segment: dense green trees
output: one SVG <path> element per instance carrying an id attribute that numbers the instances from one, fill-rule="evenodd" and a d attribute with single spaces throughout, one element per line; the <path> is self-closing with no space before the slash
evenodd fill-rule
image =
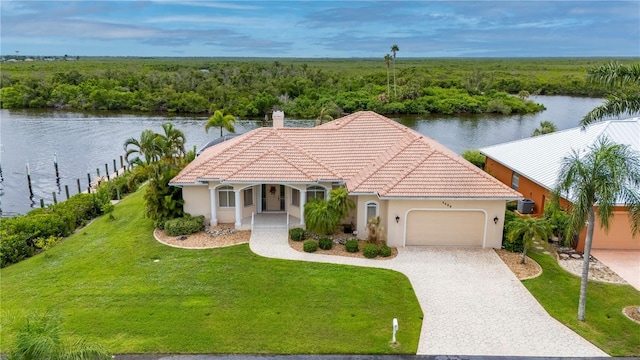
<path id="1" fill-rule="evenodd" d="M 543 121 L 539 124 L 541 125 L 533 131 L 532 136 L 537 136 L 552 133 L 556 131 L 557 131 L 557 127 L 553 122 L 549 121 Z"/>
<path id="2" fill-rule="evenodd" d="M 606 85 L 586 81 L 586 69 L 602 60 L 583 59 L 406 59 L 394 65 L 395 81 L 393 96 L 387 86 L 387 69 L 382 67 L 378 59 L 332 59 L 320 60 L 306 59 L 252 60 L 236 59 L 115 59 L 84 58 L 73 62 L 55 62 L 5 63 L 0 78 L 2 108 L 50 108 L 88 110 L 127 110 L 168 113 L 213 113 L 213 109 L 222 109 L 239 117 L 262 118 L 276 107 L 293 117 L 314 119 L 326 105 L 332 103 L 339 107 L 338 113 L 371 110 L 384 114 L 407 113 L 524 113 L 542 109 L 515 95 L 524 91 L 534 94 L 602 95 L 607 93 Z M 621 59 L 620 63 L 629 63 L 634 59 Z"/>

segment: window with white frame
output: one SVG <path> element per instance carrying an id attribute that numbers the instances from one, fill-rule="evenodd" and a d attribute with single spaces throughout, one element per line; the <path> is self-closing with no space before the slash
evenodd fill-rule
<path id="1" fill-rule="evenodd" d="M 253 199 L 253 188 L 249 188 L 244 190 L 244 206 L 246 207 L 251 206 L 254 204 Z"/>
<path id="2" fill-rule="evenodd" d="M 235 207 L 235 194 L 232 186 L 223 186 L 218 189 L 219 198 L 219 206 L 222 208 Z"/>
<path id="3" fill-rule="evenodd" d="M 312 186 L 307 189 L 307 202 L 309 202 L 318 199 L 325 199 L 325 196 L 326 192 L 325 188 L 318 186 Z"/>
<path id="4" fill-rule="evenodd" d="M 379 207 L 377 202 L 371 201 L 372 202 L 367 202 L 365 205 L 366 222 L 367 222 L 371 219 L 379 216 Z"/>
<path id="5" fill-rule="evenodd" d="M 514 171 L 512 175 L 511 186 L 511 188 L 517 191 L 519 186 L 519 175 L 518 173 Z"/>
<path id="6" fill-rule="evenodd" d="M 300 191 L 297 189 L 293 189 L 292 187 L 291 198 L 291 205 L 298 206 L 300 206 Z"/>

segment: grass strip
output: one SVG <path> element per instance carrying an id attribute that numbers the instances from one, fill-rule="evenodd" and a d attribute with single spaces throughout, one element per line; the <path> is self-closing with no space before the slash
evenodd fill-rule
<path id="1" fill-rule="evenodd" d="M 630 320 L 622 313 L 622 309 L 627 306 L 640 304 L 640 292 L 631 286 L 592 281 L 588 282 L 586 313 L 586 322 L 577 321 L 577 313 L 580 284 L 580 278 L 571 274 L 560 267 L 555 259 L 548 255 L 533 252 L 529 255 L 543 267 L 543 274 L 537 278 L 523 281 L 524 285 L 534 296 L 546 310 L 549 314 L 568 327 L 612 356 L 640 356 L 640 325 Z"/>

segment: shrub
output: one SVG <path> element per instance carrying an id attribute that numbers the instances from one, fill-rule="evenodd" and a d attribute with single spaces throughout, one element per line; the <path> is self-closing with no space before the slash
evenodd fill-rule
<path id="1" fill-rule="evenodd" d="M 51 237 L 44 237 L 38 238 L 34 241 L 36 249 L 46 250 L 52 247 L 56 244 L 62 240 L 62 238 L 53 236 L 49 236 Z"/>
<path id="2" fill-rule="evenodd" d="M 508 240 L 507 235 L 507 230 L 512 222 L 519 217 L 512 211 L 506 209 L 505 213 L 502 243 L 502 247 L 508 251 L 513 252 L 522 252 L 524 248 L 524 243 L 522 238 L 516 240 L 512 242 Z"/>
<path id="3" fill-rule="evenodd" d="M 363 254 L 366 258 L 374 258 L 378 256 L 379 250 L 377 245 L 368 243 L 364 245 L 362 250 Z"/>
<path id="4" fill-rule="evenodd" d="M 331 249 L 333 245 L 333 241 L 331 239 L 327 238 L 321 238 L 320 240 L 319 238 L 318 244 L 319 248 L 325 250 L 329 250 Z"/>
<path id="5" fill-rule="evenodd" d="M 300 241 L 304 240 L 305 236 L 305 232 L 304 229 L 300 228 L 293 228 L 289 230 L 289 236 L 292 241 Z"/>
<path id="6" fill-rule="evenodd" d="M 193 217 L 187 214 L 187 216 L 179 218 L 169 220 L 164 223 L 164 228 L 167 235 L 172 236 L 186 235 L 195 233 L 201 231 L 204 227 L 204 216 L 199 216 Z"/>
<path id="7" fill-rule="evenodd" d="M 75 228 L 84 225 L 87 221 L 96 217 L 101 213 L 101 209 L 97 205 L 94 198 L 95 194 L 76 194 L 65 201 L 57 204 L 52 207 L 53 211 L 60 213 L 66 213 L 73 214 L 75 221 Z"/>
<path id="8" fill-rule="evenodd" d="M 392 250 L 389 246 L 385 245 L 382 245 L 379 250 L 379 252 L 380 256 L 384 257 L 388 257 L 391 256 L 392 252 Z"/>
<path id="9" fill-rule="evenodd" d="M 359 246 L 358 241 L 354 239 L 350 239 L 345 242 L 345 248 L 347 252 L 353 253 L 358 252 L 359 248 L 357 247 Z"/>
<path id="10" fill-rule="evenodd" d="M 481 169 L 484 169 L 486 161 L 486 156 L 480 153 L 480 151 L 476 149 L 469 149 L 464 151 L 461 155 L 464 159 L 470 162 L 476 166 Z"/>
<path id="11" fill-rule="evenodd" d="M 317 250 L 318 246 L 317 242 L 316 242 L 312 240 L 308 240 L 303 243 L 303 250 L 306 252 L 310 252 L 308 253 L 314 252 Z"/>
<path id="12" fill-rule="evenodd" d="M 26 236 L 22 234 L 16 234 L 12 235 L 4 235 L 0 236 L 0 267 L 5 267 L 9 265 L 20 261 L 33 255 L 33 248 L 28 245 Z"/>

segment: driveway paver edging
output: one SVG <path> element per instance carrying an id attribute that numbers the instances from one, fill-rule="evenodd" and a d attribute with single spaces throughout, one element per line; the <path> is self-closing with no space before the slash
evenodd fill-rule
<path id="1" fill-rule="evenodd" d="M 252 251 L 264 257 L 392 269 L 405 274 L 411 282 L 424 315 L 417 354 L 422 355 L 483 355 L 488 356 L 607 357 L 607 354 L 550 316 L 515 276 L 492 249 L 412 247 L 398 248 L 398 255 L 394 258 L 383 262 L 374 260 L 297 252 L 288 245 L 288 231 L 264 230 L 253 229 L 249 245 Z"/>

